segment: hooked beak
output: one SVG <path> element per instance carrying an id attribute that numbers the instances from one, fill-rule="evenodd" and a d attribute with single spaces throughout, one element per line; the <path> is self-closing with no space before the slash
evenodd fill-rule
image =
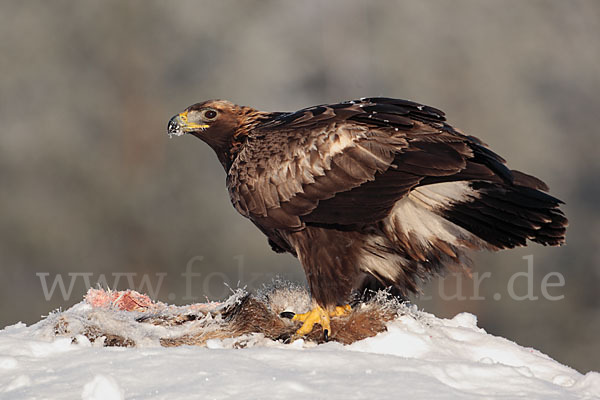
<path id="1" fill-rule="evenodd" d="M 167 130 L 169 137 L 170 137 L 174 136 L 172 135 L 179 136 L 184 134 L 182 127 L 181 120 L 179 115 L 176 115 L 169 120 Z"/>
<path id="2" fill-rule="evenodd" d="M 167 130 L 169 137 L 176 136 L 180 136 L 186 133 L 192 133 L 204 130 L 210 125 L 193 123 L 188 122 L 188 113 L 189 112 L 185 111 L 171 118 L 168 123 Z"/>

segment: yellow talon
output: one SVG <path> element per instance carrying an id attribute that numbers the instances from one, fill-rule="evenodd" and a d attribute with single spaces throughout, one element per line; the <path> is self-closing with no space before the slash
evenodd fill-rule
<path id="1" fill-rule="evenodd" d="M 347 305 L 341 306 L 336 306 L 334 310 L 329 313 L 330 318 L 331 317 L 338 316 L 342 316 L 350 312 L 351 311 L 351 307 L 348 303 Z"/>
<path id="2" fill-rule="evenodd" d="M 303 322 L 303 325 L 297 330 L 296 335 L 301 336 L 307 335 L 312 331 L 315 324 L 320 324 L 324 332 L 331 332 L 329 314 L 320 305 L 311 310 L 306 313 L 300 314 L 296 314 L 293 318 L 293 320 L 297 320 Z"/>
<path id="3" fill-rule="evenodd" d="M 328 311 L 318 305 L 314 309 L 302 314 L 295 314 L 292 319 L 303 322 L 303 324 L 296 332 L 294 336 L 299 337 L 309 334 L 313 329 L 315 324 L 320 324 L 327 340 L 331 334 L 330 317 L 335 317 L 345 315 L 351 311 L 350 305 L 340 306 L 335 307 L 335 309 Z"/>

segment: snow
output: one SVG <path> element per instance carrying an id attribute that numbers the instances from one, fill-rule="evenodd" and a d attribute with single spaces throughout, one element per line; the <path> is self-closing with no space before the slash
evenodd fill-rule
<path id="1" fill-rule="evenodd" d="M 387 331 L 349 345 L 331 342 L 319 345 L 301 340 L 288 344 L 273 341 L 258 334 L 235 338 L 209 340 L 205 346 L 162 347 L 153 337 L 156 327 L 147 323 L 147 340 L 136 340 L 137 348 L 103 347 L 101 341 L 91 343 L 86 336 L 56 337 L 50 332 L 59 315 L 89 315 L 91 306 L 83 302 L 62 313 L 56 313 L 29 327 L 20 323 L 0 330 L 0 399 L 167 399 L 190 398 L 216 399 L 235 398 L 251 399 L 326 398 L 330 400 L 354 398 L 397 398 L 408 396 L 413 399 L 494 399 L 498 398 L 549 399 L 600 399 L 600 374 L 594 371 L 583 375 L 534 349 L 522 347 L 504 338 L 493 336 L 478 328 L 475 315 L 461 313 L 450 319 L 442 319 L 410 307 L 387 325 Z M 137 325 L 135 335 L 144 336 Z"/>
<path id="2" fill-rule="evenodd" d="M 124 399 L 123 392 L 113 378 L 102 375 L 96 375 L 94 379 L 84 385 L 82 396 L 82 400 L 99 400 L 110 399 L 119 400 Z"/>

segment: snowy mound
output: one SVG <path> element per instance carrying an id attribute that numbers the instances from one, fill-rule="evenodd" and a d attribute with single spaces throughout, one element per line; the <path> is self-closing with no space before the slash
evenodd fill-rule
<path id="1" fill-rule="evenodd" d="M 593 372 L 583 375 L 532 348 L 524 348 L 506 339 L 490 335 L 476 325 L 476 317 L 463 312 L 452 319 L 441 319 L 412 307 L 395 304 L 393 318 L 384 323 L 385 331 L 347 345 L 337 342 L 319 344 L 309 340 L 298 340 L 288 344 L 257 332 L 228 337 L 214 335 L 192 343 L 178 342 L 179 347 L 165 347 L 165 335 L 176 337 L 196 337 L 200 326 L 204 335 L 207 326 L 220 329 L 219 312 L 239 303 L 239 292 L 229 302 L 190 306 L 186 309 L 152 302 L 144 297 L 109 293 L 108 297 L 97 296 L 29 327 L 19 323 L 0 331 L 0 398 L 103 399 L 141 398 L 145 399 L 226 398 L 262 399 L 307 398 L 347 399 L 352 398 L 473 399 L 489 398 L 578 399 L 600 398 L 600 373 Z M 279 296 L 274 292 L 269 295 L 268 307 L 290 308 L 306 306 L 306 296 L 290 304 L 289 292 Z M 190 325 L 172 322 L 182 315 L 194 315 Z M 107 339 L 117 331 L 123 342 Z M 216 324 L 201 322 L 205 318 L 216 320 Z M 110 343 L 129 347 L 107 347 Z M 378 303 L 387 312 L 393 309 Z M 89 335 L 89 327 L 97 330 Z M 170 321 L 166 325 L 155 321 Z"/>

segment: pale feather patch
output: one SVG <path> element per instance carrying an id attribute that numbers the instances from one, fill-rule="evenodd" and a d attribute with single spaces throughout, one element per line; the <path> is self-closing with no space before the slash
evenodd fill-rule
<path id="1" fill-rule="evenodd" d="M 393 208 L 387 222 L 394 228 L 398 236 L 411 237 L 416 237 L 424 247 L 432 247 L 435 242 L 440 240 L 460 247 L 464 247 L 464 239 L 479 246 L 483 245 L 482 241 L 466 230 L 452 223 L 436 213 L 436 211 L 446 209 L 458 202 L 463 202 L 478 197 L 477 192 L 470 188 L 467 182 L 447 182 L 415 188 L 408 196 L 398 201 Z"/>
<path id="2" fill-rule="evenodd" d="M 368 238 L 366 244 L 361 250 L 360 261 L 359 268 L 362 270 L 375 276 L 379 276 L 386 279 L 391 282 L 395 282 L 402 273 L 402 269 L 397 266 L 407 264 L 407 260 L 398 254 L 394 253 L 385 252 L 384 255 L 376 255 L 382 251 L 376 251 L 377 248 L 387 245 L 382 237 L 373 235 Z M 373 251 L 368 251 L 368 249 L 375 250 Z"/>
<path id="3" fill-rule="evenodd" d="M 332 157 L 340 153 L 346 149 L 350 147 L 354 147 L 356 142 L 357 137 L 350 135 L 336 132 L 327 136 L 327 138 L 330 143 L 329 149 L 326 149 L 329 156 Z"/>
<path id="4" fill-rule="evenodd" d="M 460 181 L 462 182 L 448 182 L 418 187 L 411 191 L 409 196 L 419 200 L 432 207 L 445 207 L 458 202 L 464 202 L 474 198 L 478 198 L 479 194 L 469 186 L 468 182 Z"/>

